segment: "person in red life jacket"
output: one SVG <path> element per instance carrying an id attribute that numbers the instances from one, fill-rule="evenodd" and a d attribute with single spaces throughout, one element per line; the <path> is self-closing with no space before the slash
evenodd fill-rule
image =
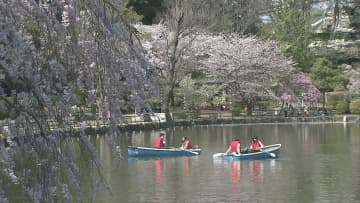
<path id="1" fill-rule="evenodd" d="M 192 149 L 193 147 L 191 141 L 185 136 L 186 137 L 182 137 L 182 143 L 180 148 L 183 149 Z"/>
<path id="2" fill-rule="evenodd" d="M 165 146 L 164 133 L 160 133 L 159 138 L 158 136 L 155 140 L 155 147 L 161 149 L 159 148 L 164 148 Z"/>
<path id="3" fill-rule="evenodd" d="M 240 147 L 240 143 L 239 139 L 234 139 L 230 144 L 230 145 L 225 153 L 226 154 L 230 153 L 235 154 L 241 154 Z"/>
<path id="4" fill-rule="evenodd" d="M 251 142 L 250 149 L 252 152 L 258 152 L 262 150 L 260 149 L 264 146 L 262 142 L 256 137 L 254 137 Z"/>

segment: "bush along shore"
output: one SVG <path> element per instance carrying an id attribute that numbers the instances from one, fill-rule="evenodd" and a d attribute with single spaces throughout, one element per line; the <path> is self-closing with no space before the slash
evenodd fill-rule
<path id="1" fill-rule="evenodd" d="M 262 116 L 248 116 L 244 117 L 224 118 L 215 118 L 189 119 L 178 119 L 171 122 L 136 122 L 118 125 L 120 131 L 133 131 L 155 129 L 163 129 L 173 127 L 185 127 L 189 126 L 210 125 L 216 125 L 239 124 L 244 124 L 277 123 L 319 123 L 317 122 L 326 123 L 360 123 L 360 115 L 336 115 L 334 116 L 322 116 L 296 117 L 268 116 L 270 117 Z M 104 126 L 100 128 L 89 127 L 86 131 L 89 133 L 106 133 L 108 127 Z"/>

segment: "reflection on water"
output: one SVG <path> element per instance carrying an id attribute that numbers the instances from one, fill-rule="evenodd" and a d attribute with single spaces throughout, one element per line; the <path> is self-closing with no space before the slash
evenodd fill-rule
<path id="1" fill-rule="evenodd" d="M 182 172 L 183 176 L 188 176 L 189 168 L 189 166 L 190 162 L 189 157 L 183 157 L 181 158 L 182 160 Z"/>
<path id="2" fill-rule="evenodd" d="M 241 162 L 239 161 L 231 161 L 230 165 L 231 169 L 231 177 L 232 187 L 233 191 L 237 191 L 238 189 L 238 188 L 240 181 L 241 166 Z"/>
<path id="3" fill-rule="evenodd" d="M 161 190 L 162 184 L 163 168 L 164 170 L 163 165 L 163 161 L 161 159 L 157 159 L 156 161 L 155 159 L 155 169 L 156 185 L 156 190 L 159 191 Z"/>
<path id="4" fill-rule="evenodd" d="M 237 125 L 182 128 L 167 133 L 167 146 L 178 146 L 183 135 L 187 135 L 194 143 L 198 143 L 202 148 L 203 152 L 200 156 L 192 157 L 156 158 L 129 158 L 118 167 L 114 167 L 117 162 L 111 161 L 114 157 L 106 144 L 101 143 L 100 157 L 108 180 L 115 192 L 111 197 L 106 191 L 98 193 L 96 202 L 210 202 L 268 202 L 272 203 L 301 202 L 351 202 L 360 203 L 360 196 L 358 192 L 360 188 L 360 147 L 360 126 L 356 125 L 328 124 L 293 124 L 283 125 L 251 125 L 235 126 Z M 257 135 L 264 143 L 269 144 L 282 143 L 280 157 L 275 159 L 240 161 L 225 161 L 221 159 L 212 159 L 212 154 L 223 151 L 234 137 L 238 137 L 242 143 L 247 143 L 253 135 Z M 155 131 L 144 131 L 140 133 L 131 133 L 127 139 L 120 138 L 119 144 L 123 150 L 127 145 L 152 146 L 154 138 L 159 134 Z M 126 159 L 126 151 L 123 155 Z"/>
<path id="5" fill-rule="evenodd" d="M 276 170 L 281 170 L 281 162 L 275 159 L 271 159 L 270 161 L 269 159 L 269 168 L 271 172 L 276 172 Z"/>
<path id="6" fill-rule="evenodd" d="M 254 185 L 258 185 L 263 183 L 264 177 L 264 162 L 270 163 L 269 160 L 255 160 L 251 161 L 225 161 L 221 162 L 219 161 L 215 161 L 214 164 L 219 164 L 220 167 L 220 163 L 223 165 L 229 164 L 230 166 L 230 173 L 232 188 L 233 191 L 239 191 L 239 186 L 242 184 L 248 184 L 247 181 L 251 181 Z M 244 176 L 248 176 L 246 177 L 248 178 L 244 177 L 245 178 L 243 182 L 241 182 L 241 177 Z M 276 162 L 272 162 L 273 164 Z M 275 167 L 275 165 L 272 166 Z M 241 170 L 243 169 L 244 171 Z"/>
<path id="7" fill-rule="evenodd" d="M 258 184 L 261 183 L 262 183 L 263 179 L 263 160 L 254 160 L 250 162 L 252 175 L 253 177 L 254 182 Z"/>

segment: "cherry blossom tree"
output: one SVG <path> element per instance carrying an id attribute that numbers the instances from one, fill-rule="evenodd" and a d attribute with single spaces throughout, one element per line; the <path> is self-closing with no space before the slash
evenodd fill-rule
<path id="1" fill-rule="evenodd" d="M 153 77 L 152 72 L 141 52 L 130 37 L 131 26 L 126 23 L 120 10 L 121 0 L 70 0 L 64 1 L 6 0 L 0 2 L 0 72 L 1 76 L 0 101 L 0 109 L 7 114 L 0 125 L 3 135 L 16 143 L 13 147 L 6 149 L 1 144 L 0 149 L 0 201 L 12 201 L 6 197 L 10 192 L 5 185 L 13 185 L 35 202 L 51 202 L 55 201 L 70 202 L 91 201 L 92 192 L 82 196 L 80 176 L 87 172 L 94 184 L 102 183 L 108 186 L 99 169 L 100 165 L 95 155 L 95 150 L 87 136 L 86 126 L 74 119 L 72 107 L 76 106 L 91 105 L 97 106 L 98 110 L 94 114 L 100 126 L 101 121 L 110 123 L 109 140 L 119 133 L 116 126 L 121 117 L 121 98 L 126 97 L 136 106 L 144 106 L 144 97 L 149 93 L 156 94 L 156 88 L 148 81 Z M 76 160 L 85 160 L 88 165 L 81 169 Z M 77 134 L 77 138 L 71 137 Z M 76 151 L 82 151 L 79 155 Z"/>
<path id="2" fill-rule="evenodd" d="M 279 82 L 278 77 L 283 77 L 290 76 L 294 69 L 293 62 L 282 55 L 280 50 L 273 41 L 262 41 L 254 37 L 243 37 L 237 34 L 221 35 L 215 35 L 202 32 L 197 32 L 195 37 L 184 37 L 179 45 L 180 48 L 184 43 L 184 53 L 177 58 L 187 62 L 187 64 L 182 64 L 182 69 L 178 68 L 175 71 L 184 70 L 188 65 L 204 73 L 208 79 L 213 81 L 212 84 L 220 84 L 224 87 L 220 91 L 225 91 L 229 93 L 233 99 L 246 101 L 250 108 L 255 99 L 263 98 L 279 99 L 280 95 L 278 95 L 273 91 L 273 87 Z M 141 33 L 151 33 L 151 37 L 147 36 L 143 43 L 146 53 L 148 59 L 153 65 L 161 68 L 167 64 L 167 59 L 163 57 L 164 47 L 167 44 L 165 39 L 161 33 L 168 28 L 162 25 L 152 26 L 136 26 Z"/>
<path id="3" fill-rule="evenodd" d="M 277 48 L 276 43 L 272 41 L 262 41 L 254 37 L 243 37 L 237 34 L 213 36 L 205 34 L 197 37 L 196 43 L 194 43 L 193 49 L 197 51 L 197 55 L 199 59 L 199 65 L 201 69 L 214 79 L 226 85 L 228 91 L 234 99 L 238 99 L 247 102 L 249 111 L 251 114 L 251 107 L 256 98 L 260 98 L 277 99 L 279 96 L 275 94 L 272 88 L 276 83 L 278 76 L 283 76 L 290 75 L 294 69 L 292 61 L 286 58 L 281 54 L 281 50 Z"/>
<path id="4" fill-rule="evenodd" d="M 300 90 L 300 93 L 304 102 L 308 102 L 310 105 L 311 106 L 316 106 L 317 104 L 318 99 L 320 95 L 320 91 L 313 85 L 311 79 L 302 73 L 298 73 L 294 78 L 294 83 L 298 85 L 297 91 L 298 90 Z"/>
<path id="5" fill-rule="evenodd" d="M 205 30 L 212 30 L 209 27 L 214 25 L 215 21 L 204 22 L 206 18 L 208 21 L 208 14 L 213 13 L 220 13 L 230 9 L 236 17 L 228 21 L 236 24 L 227 29 L 235 30 L 234 29 L 244 32 L 247 30 L 250 24 L 255 24 L 254 22 L 259 19 L 257 13 L 252 11 L 246 12 L 250 16 L 257 16 L 255 21 L 247 22 L 243 19 L 239 21 L 237 17 L 242 18 L 246 16 L 240 17 L 237 13 L 253 5 L 250 1 L 232 1 L 220 2 L 222 10 L 214 12 L 210 11 L 214 5 L 218 5 L 218 2 L 186 0 L 165 1 L 167 11 L 163 18 L 163 25 L 156 26 L 156 28 L 150 27 L 156 32 L 161 31 L 157 34 L 151 33 L 151 39 L 143 39 L 142 42 L 146 50 L 149 60 L 155 67 L 159 68 L 164 80 L 163 87 L 164 87 L 163 96 L 163 111 L 168 115 L 170 115 L 171 108 L 174 107 L 174 90 L 179 84 L 182 78 L 191 71 L 191 69 L 197 66 L 196 49 L 191 45 L 196 41 L 200 42 L 195 38 Z M 149 26 L 138 26 L 137 28 L 141 33 L 149 31 Z M 223 20 L 216 21 L 217 27 L 222 21 L 227 21 L 225 17 Z M 262 4 L 257 7 L 259 9 L 266 5 Z M 171 120 L 171 116 L 167 116 L 167 120 Z M 244 5 L 249 6 L 244 9 Z"/>
<path id="6" fill-rule="evenodd" d="M 174 106 L 174 95 L 175 97 L 174 89 L 179 84 L 180 80 L 186 73 L 190 66 L 189 53 L 191 53 L 189 48 L 192 41 L 197 35 L 195 31 L 196 23 L 192 18 L 198 7 L 197 1 L 191 0 L 174 0 L 165 2 L 166 12 L 164 15 L 164 25 L 152 26 L 137 26 L 137 29 L 142 33 L 151 33 L 150 39 L 143 39 L 141 40 L 146 52 L 147 57 L 152 65 L 158 68 L 162 81 L 162 85 L 164 88 L 162 98 L 162 103 L 163 105 L 162 110 L 165 112 L 168 123 L 172 123 L 172 118 L 169 113 Z"/>
<path id="7" fill-rule="evenodd" d="M 320 91 L 314 86 L 310 78 L 303 73 L 301 72 L 297 72 L 290 77 L 286 84 L 282 89 L 283 94 L 281 98 L 283 102 L 299 102 L 303 106 L 305 101 L 306 102 L 311 106 L 316 106 L 317 104 L 318 99 L 320 95 Z"/>

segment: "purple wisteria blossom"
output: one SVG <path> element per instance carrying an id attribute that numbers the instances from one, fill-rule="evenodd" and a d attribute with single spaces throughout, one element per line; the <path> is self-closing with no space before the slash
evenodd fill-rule
<path id="1" fill-rule="evenodd" d="M 309 102 L 311 104 L 316 104 L 318 100 L 319 95 L 320 97 L 320 92 L 314 85 L 310 85 L 306 87 L 306 91 L 303 93 L 304 99 L 305 102 Z"/>

